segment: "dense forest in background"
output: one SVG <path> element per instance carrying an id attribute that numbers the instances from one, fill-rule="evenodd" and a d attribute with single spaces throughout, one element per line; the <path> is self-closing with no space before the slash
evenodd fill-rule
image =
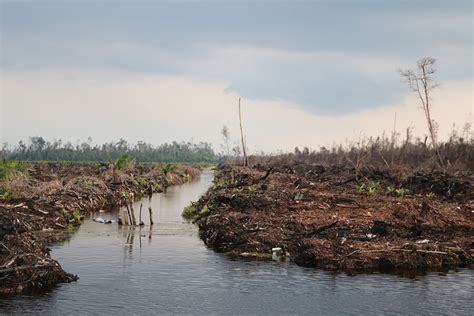
<path id="1" fill-rule="evenodd" d="M 30 137 L 28 144 L 21 141 L 15 146 L 3 145 L 0 154 L 3 158 L 31 161 L 73 161 L 78 162 L 101 161 L 115 161 L 121 156 L 125 154 L 138 163 L 143 162 L 175 162 L 198 163 L 208 163 L 217 162 L 219 158 L 214 151 L 211 145 L 206 142 L 202 142 L 195 144 L 188 142 L 177 142 L 167 143 L 157 146 L 140 141 L 136 144 L 130 144 L 126 140 L 122 139 L 116 142 L 111 142 L 100 145 L 92 145 L 92 139 L 90 138 L 85 142 L 74 145 L 70 142 L 64 142 L 61 140 L 48 141 L 41 137 Z"/>

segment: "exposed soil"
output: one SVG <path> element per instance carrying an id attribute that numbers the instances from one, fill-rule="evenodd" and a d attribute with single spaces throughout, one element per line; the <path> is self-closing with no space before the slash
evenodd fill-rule
<path id="1" fill-rule="evenodd" d="M 50 287 L 59 282 L 74 282 L 78 277 L 65 272 L 57 261 L 53 260 L 46 245 L 64 239 L 66 235 L 57 232 L 68 232 L 80 224 L 82 217 L 88 213 L 102 209 L 107 210 L 121 206 L 125 202 L 156 192 L 160 192 L 169 186 L 183 183 L 197 176 L 201 172 L 195 167 L 181 165 L 164 173 L 162 168 L 156 164 L 131 165 L 119 171 L 111 166 L 95 164 L 60 163 L 34 163 L 28 175 L 20 174 L 0 183 L 0 192 L 10 192 L 10 198 L 0 200 L 0 294 L 11 294 Z"/>
<path id="2" fill-rule="evenodd" d="M 357 178 L 353 168 L 343 166 L 299 165 L 257 166 L 253 168 L 219 166 L 216 172 L 215 185 L 193 206 L 201 237 L 208 246 L 218 251 L 241 257 L 271 258 L 273 247 L 283 247 L 283 253 L 299 265 L 316 267 L 331 270 L 359 271 L 442 270 L 459 267 L 474 267 L 474 195 L 472 174 L 447 174 L 440 172 L 419 172 L 411 174 L 366 168 L 358 171 Z"/>

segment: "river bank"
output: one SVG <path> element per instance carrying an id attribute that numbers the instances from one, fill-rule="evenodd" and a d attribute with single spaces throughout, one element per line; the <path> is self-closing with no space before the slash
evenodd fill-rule
<path id="1" fill-rule="evenodd" d="M 221 165 L 216 172 L 215 184 L 201 199 L 186 210 L 187 215 L 195 220 L 199 227 L 201 237 L 208 246 L 217 251 L 240 257 L 271 258 L 273 248 L 281 248 L 280 256 L 286 256 L 299 265 L 321 268 L 328 270 L 361 271 L 411 271 L 442 270 L 460 267 L 473 267 L 474 245 L 473 240 L 474 232 L 473 175 L 468 173 L 449 174 L 438 172 L 397 173 L 366 168 L 358 171 L 358 176 L 350 167 L 301 164 L 259 166 L 249 168 Z"/>
<path id="2" fill-rule="evenodd" d="M 0 184 L 2 196 L 0 204 L 0 294 L 10 294 L 49 287 L 59 282 L 69 282 L 77 280 L 77 276 L 65 272 L 57 261 L 51 258 L 47 245 L 64 239 L 67 235 L 57 232 L 68 232 L 80 225 L 82 217 L 92 212 L 117 208 L 125 203 L 156 192 L 161 192 L 170 186 L 185 183 L 198 176 L 200 172 L 200 168 L 188 165 L 154 164 L 128 164 L 119 168 L 115 165 L 84 163 L 30 163 L 25 173 L 16 172 Z"/>
<path id="3" fill-rule="evenodd" d="M 168 314 L 191 315 L 197 314 L 238 315 L 376 315 L 384 314 L 449 315 L 472 315 L 472 281 L 474 270 L 462 269 L 452 273 L 429 273 L 408 278 L 390 274 L 355 274 L 337 273 L 298 266 L 289 260 L 233 260 L 206 247 L 198 235 L 198 227 L 184 220 L 181 216 L 182 210 L 190 201 L 198 199 L 212 185 L 213 173 L 204 169 L 199 178 L 186 184 L 169 187 L 164 193 L 154 194 L 151 200 L 146 198 L 135 204 L 135 210 L 142 203 L 145 208 L 151 205 L 157 212 L 153 213 L 155 224 L 151 226 L 137 227 L 101 224 L 91 220 L 94 214 L 87 216 L 76 232 L 65 241 L 51 245 L 52 256 L 59 261 L 65 270 L 79 275 L 81 280 L 69 284 L 63 283 L 48 290 L 32 294 L 22 294 L 4 298 L 0 297 L 0 314 L 27 315 L 101 315 L 105 314 L 136 315 Z M 117 212 L 96 214 L 108 219 L 117 219 Z"/>

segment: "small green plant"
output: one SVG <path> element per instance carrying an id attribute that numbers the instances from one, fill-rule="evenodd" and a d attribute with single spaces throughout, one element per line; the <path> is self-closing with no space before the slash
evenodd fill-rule
<path id="1" fill-rule="evenodd" d="M 81 212 L 78 210 L 77 210 L 73 212 L 73 216 L 76 221 L 79 222 L 81 218 Z"/>
<path id="2" fill-rule="evenodd" d="M 147 180 L 141 177 L 137 177 L 135 178 L 138 184 L 142 187 L 148 188 L 150 186 L 150 182 Z"/>
<path id="3" fill-rule="evenodd" d="M 274 183 L 270 183 L 268 187 L 268 190 L 270 191 L 274 191 L 278 188 L 277 187 Z"/>
<path id="4" fill-rule="evenodd" d="M 193 219 L 195 215 L 195 211 L 196 211 L 194 203 L 191 203 L 191 204 L 185 207 L 182 213 L 182 216 L 185 218 L 189 220 Z"/>
<path id="5" fill-rule="evenodd" d="M 436 194 L 432 192 L 430 192 L 426 194 L 425 197 L 429 199 L 431 199 L 435 198 Z"/>
<path id="6" fill-rule="evenodd" d="M 366 191 L 366 186 L 363 182 L 362 184 L 356 186 L 357 191 L 360 193 L 362 193 Z"/>
<path id="7" fill-rule="evenodd" d="M 13 198 L 14 196 L 12 192 L 7 190 L 8 191 L 1 192 L 0 195 L 0 200 L 9 200 Z"/>
<path id="8" fill-rule="evenodd" d="M 207 205 L 205 205 L 199 212 L 195 218 L 196 219 L 197 219 L 205 215 L 209 212 L 209 209 Z"/>
<path id="9" fill-rule="evenodd" d="M 183 182 L 187 182 L 191 181 L 191 175 L 190 175 L 186 173 L 182 175 L 182 178 Z"/>
<path id="10" fill-rule="evenodd" d="M 389 194 L 393 194 L 395 191 L 395 187 L 391 185 L 389 185 L 386 190 L 387 193 Z"/>
<path id="11" fill-rule="evenodd" d="M 242 193 L 243 192 L 243 188 L 233 188 L 232 191 L 232 193 L 237 194 L 238 193 Z"/>
<path id="12" fill-rule="evenodd" d="M 214 184 L 217 186 L 222 186 L 226 185 L 226 182 L 224 178 L 215 178 L 214 180 Z"/>
<path id="13" fill-rule="evenodd" d="M 207 205 L 205 205 L 198 213 L 196 207 L 196 203 L 192 202 L 191 204 L 184 208 L 182 215 L 185 219 L 190 220 L 196 220 L 205 215 L 209 212 L 209 209 Z"/>
<path id="14" fill-rule="evenodd" d="M 367 192 L 370 194 L 375 194 L 377 190 L 378 184 L 377 182 L 373 181 L 372 181 L 369 186 L 368 185 Z"/>
<path id="15" fill-rule="evenodd" d="M 252 186 L 248 186 L 247 190 L 248 190 L 249 193 L 253 193 L 256 192 L 256 188 Z"/>
<path id="16" fill-rule="evenodd" d="M 399 197 L 404 197 L 409 191 L 408 189 L 401 187 L 395 190 L 396 195 Z"/>

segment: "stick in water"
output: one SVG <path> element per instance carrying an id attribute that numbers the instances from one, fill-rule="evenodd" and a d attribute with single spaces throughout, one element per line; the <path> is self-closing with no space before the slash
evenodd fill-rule
<path id="1" fill-rule="evenodd" d="M 132 220 L 132 225 L 137 225 L 135 214 L 132 202 L 131 204 Z"/>
<path id="2" fill-rule="evenodd" d="M 142 225 L 143 224 L 142 219 L 142 203 L 140 204 L 139 217 L 139 225 Z"/>
<path id="3" fill-rule="evenodd" d="M 148 210 L 149 210 L 150 225 L 153 225 L 153 223 L 152 210 L 151 205 Z"/>
<path id="4" fill-rule="evenodd" d="M 131 214 L 129 206 L 127 201 L 126 201 L 127 217 L 127 225 L 131 225 L 132 224 L 131 221 Z"/>

